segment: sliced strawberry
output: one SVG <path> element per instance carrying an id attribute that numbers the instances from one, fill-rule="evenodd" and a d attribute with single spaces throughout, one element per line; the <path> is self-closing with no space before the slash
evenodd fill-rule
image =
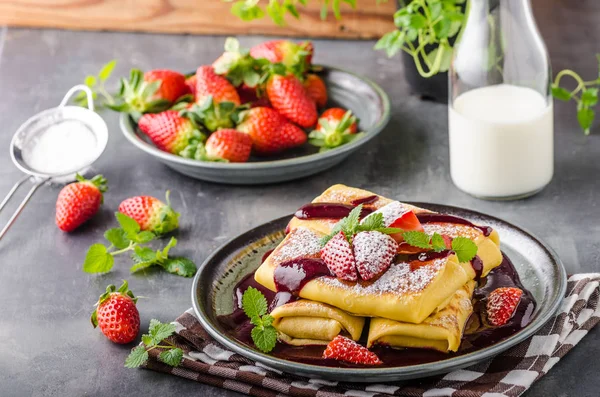
<path id="1" fill-rule="evenodd" d="M 389 268 L 398 249 L 398 244 L 388 235 L 375 231 L 369 231 L 356 234 L 353 239 L 353 245 L 357 271 L 363 280 L 370 280 L 382 274 Z"/>
<path id="2" fill-rule="evenodd" d="M 323 354 L 323 359 L 333 359 L 356 364 L 369 365 L 379 365 L 384 363 L 378 358 L 378 356 L 365 347 L 346 337 L 338 335 L 328 344 Z"/>
<path id="3" fill-rule="evenodd" d="M 514 314 L 515 311 L 521 299 L 523 292 L 521 289 L 513 287 L 503 287 L 492 291 L 488 297 L 487 304 L 487 314 L 489 323 L 494 326 L 501 326 L 506 324 Z"/>
<path id="4" fill-rule="evenodd" d="M 321 258 L 325 263 L 331 272 L 336 275 L 337 278 L 348 281 L 356 281 L 357 279 L 356 264 L 353 252 L 349 242 L 343 232 L 340 232 L 332 238 L 331 238 L 321 251 Z"/>

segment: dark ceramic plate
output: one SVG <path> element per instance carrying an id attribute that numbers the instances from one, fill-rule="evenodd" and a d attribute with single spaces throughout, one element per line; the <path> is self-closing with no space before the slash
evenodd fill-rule
<path id="1" fill-rule="evenodd" d="M 503 251 L 512 261 L 525 287 L 532 293 L 538 304 L 531 323 L 519 332 L 493 345 L 474 352 L 425 364 L 382 368 L 335 368 L 304 364 L 277 358 L 253 349 L 229 336 L 217 320 L 217 316 L 231 313 L 233 309 L 232 294 L 234 286 L 245 276 L 257 269 L 264 253 L 276 246 L 284 236 L 284 230 L 291 216 L 283 217 L 257 227 L 233 239 L 214 252 L 201 266 L 193 282 L 192 299 L 195 312 L 201 323 L 211 336 L 228 348 L 242 355 L 276 369 L 300 375 L 343 381 L 383 382 L 425 377 L 469 366 L 501 352 L 528 338 L 547 322 L 558 309 L 566 288 L 566 274 L 560 259 L 549 247 L 526 231 L 502 220 L 470 210 L 436 204 L 412 203 L 418 206 L 442 213 L 459 216 L 477 223 L 492 226 L 500 233 Z"/>
<path id="2" fill-rule="evenodd" d="M 206 162 L 183 158 L 157 149 L 137 127 L 132 118 L 126 114 L 121 115 L 120 126 L 125 137 L 136 146 L 178 172 L 198 179 L 229 184 L 259 184 L 281 182 L 301 178 L 323 171 L 336 165 L 376 136 L 388 123 L 390 115 L 390 104 L 387 95 L 377 84 L 365 78 L 341 69 L 325 66 L 320 74 L 328 88 L 329 100 L 328 107 L 339 106 L 351 110 L 359 120 L 359 130 L 365 132 L 365 136 L 350 143 L 324 153 L 318 153 L 318 148 L 308 144 L 293 150 L 284 151 L 279 157 L 253 158 L 247 163 L 230 163 Z"/>

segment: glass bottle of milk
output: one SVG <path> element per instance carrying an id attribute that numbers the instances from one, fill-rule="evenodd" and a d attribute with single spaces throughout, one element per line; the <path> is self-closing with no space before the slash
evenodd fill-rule
<path id="1" fill-rule="evenodd" d="M 553 177 L 553 105 L 550 91 L 551 73 L 547 51 L 534 21 L 529 0 L 469 0 L 470 7 L 463 32 L 454 54 L 449 74 L 449 137 L 451 178 L 457 187 L 474 196 L 486 199 L 516 199 L 532 195 L 543 189 Z"/>

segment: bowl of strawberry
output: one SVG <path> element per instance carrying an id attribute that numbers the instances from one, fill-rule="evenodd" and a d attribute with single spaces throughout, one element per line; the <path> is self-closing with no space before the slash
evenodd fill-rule
<path id="1" fill-rule="evenodd" d="M 390 106 L 388 97 L 378 85 L 367 79 L 337 68 L 312 64 L 313 46 L 311 42 L 297 43 L 285 40 L 268 41 L 247 50 L 240 47 L 238 41 L 229 37 L 226 41 L 224 53 L 210 65 L 202 65 L 193 73 L 185 74 L 170 70 L 132 71 L 129 79 L 123 79 L 116 101 L 107 106 L 122 113 L 120 124 L 125 137 L 137 147 L 178 172 L 201 180 L 234 184 L 260 184 L 293 180 L 323 171 L 339 163 L 378 134 L 389 121 Z"/>

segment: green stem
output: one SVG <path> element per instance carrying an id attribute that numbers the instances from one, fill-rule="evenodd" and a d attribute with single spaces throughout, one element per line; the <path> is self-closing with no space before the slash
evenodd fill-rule
<path id="1" fill-rule="evenodd" d="M 110 254 L 114 256 L 117 255 L 118 255 L 131 250 L 134 249 L 137 244 L 137 243 L 130 242 L 130 245 L 127 247 L 123 249 L 112 252 Z"/>
<path id="2" fill-rule="evenodd" d="M 558 73 L 555 79 L 554 84 L 555 86 L 559 86 L 560 82 L 563 77 L 568 76 L 574 79 L 578 84 L 576 88 L 571 92 L 571 96 L 575 95 L 580 91 L 585 88 L 586 85 L 592 85 L 595 81 L 586 82 L 575 72 L 569 69 L 565 69 Z"/>

